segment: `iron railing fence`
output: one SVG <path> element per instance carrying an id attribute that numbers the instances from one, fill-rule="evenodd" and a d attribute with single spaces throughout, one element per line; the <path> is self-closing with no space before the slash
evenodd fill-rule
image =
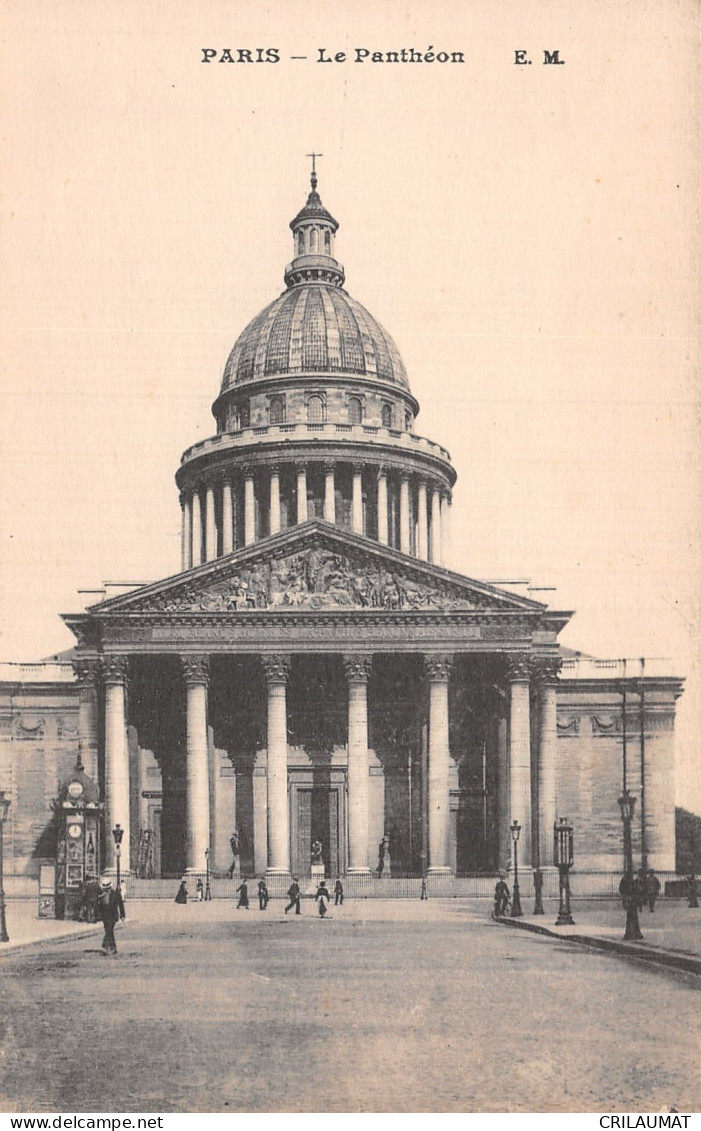
<path id="1" fill-rule="evenodd" d="M 344 896 L 349 899 L 421 899 L 422 877 L 418 875 L 381 878 L 374 874 L 342 876 Z M 426 898 L 454 899 L 479 898 L 492 899 L 498 875 L 435 876 L 428 874 L 425 881 Z M 573 869 L 570 873 L 571 900 L 619 899 L 620 873 L 604 872 L 578 872 Z M 128 875 L 121 880 L 125 897 L 134 900 L 163 900 L 174 899 L 182 878 L 181 874 L 145 879 Z M 38 898 L 38 878 L 29 876 L 11 875 L 4 878 L 5 897 L 9 900 Z M 232 876 L 211 876 L 210 881 L 211 898 L 218 900 L 237 900 L 241 874 Z M 687 892 L 682 877 L 672 872 L 658 872 L 663 893 L 672 898 L 683 898 Z M 270 897 L 276 899 L 285 898 L 290 880 L 278 877 L 267 877 L 266 881 Z M 544 874 L 544 898 L 558 898 L 558 872 L 549 868 Z M 527 901 L 534 897 L 532 872 L 519 875 L 521 899 Z M 299 876 L 303 897 L 313 897 L 318 883 L 307 876 Z M 186 876 L 189 900 L 195 899 L 198 875 L 194 873 Z M 257 877 L 248 877 L 248 893 L 251 904 L 257 899 Z M 333 895 L 334 877 L 326 879 L 327 886 Z M 506 882 L 513 888 L 513 873 L 508 873 Z M 206 886 L 206 876 L 204 872 L 199 876 Z"/>

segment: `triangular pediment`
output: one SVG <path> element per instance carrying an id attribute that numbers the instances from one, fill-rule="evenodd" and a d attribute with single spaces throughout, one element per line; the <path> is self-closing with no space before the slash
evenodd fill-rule
<path id="1" fill-rule="evenodd" d="M 295 527 L 175 576 L 91 607 L 90 614 L 247 614 L 259 612 L 304 612 L 345 611 L 396 612 L 486 611 L 520 613 L 542 613 L 543 605 L 408 556 L 373 541 L 317 520 Z"/>

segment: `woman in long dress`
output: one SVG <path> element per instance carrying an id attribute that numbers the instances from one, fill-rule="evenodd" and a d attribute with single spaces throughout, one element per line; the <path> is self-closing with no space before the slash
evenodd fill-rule
<path id="1" fill-rule="evenodd" d="M 175 898 L 175 902 L 179 904 L 186 904 L 188 896 L 186 882 L 184 878 L 180 884 L 178 891 Z"/>
<path id="2" fill-rule="evenodd" d="M 319 884 L 315 898 L 319 906 L 319 914 L 322 918 L 326 916 L 328 907 L 328 903 L 330 899 L 330 893 L 326 887 L 325 880 L 321 880 Z"/>

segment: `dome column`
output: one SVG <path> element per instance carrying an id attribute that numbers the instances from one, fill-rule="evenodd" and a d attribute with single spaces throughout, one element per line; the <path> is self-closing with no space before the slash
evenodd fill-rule
<path id="1" fill-rule="evenodd" d="M 449 768 L 449 676 L 453 656 L 440 654 L 424 657 L 429 685 L 428 802 L 429 873 L 447 874 L 450 870 L 448 858 L 450 809 Z"/>
<path id="2" fill-rule="evenodd" d="M 354 533 L 363 534 L 363 516 L 362 493 L 362 470 L 360 466 L 354 465 L 352 471 L 353 475 L 352 484 L 351 523 L 351 529 Z"/>
<path id="3" fill-rule="evenodd" d="M 442 542 L 441 519 L 440 492 L 438 488 L 434 487 L 431 493 L 431 549 L 430 560 L 437 565 L 442 565 Z"/>
<path id="4" fill-rule="evenodd" d="M 231 480 L 227 478 L 223 481 L 222 494 L 222 553 L 225 555 L 232 553 L 234 546 L 234 527 L 233 504 L 233 490 Z"/>
<path id="5" fill-rule="evenodd" d="M 273 466 L 270 472 L 270 482 L 269 486 L 270 494 L 270 535 L 280 532 L 281 526 L 280 487 L 279 467 Z"/>
<path id="6" fill-rule="evenodd" d="M 324 516 L 324 520 L 335 525 L 336 519 L 335 496 L 335 463 L 327 463 L 324 465 L 325 475 Z"/>
<path id="7" fill-rule="evenodd" d="M 253 467 L 246 467 L 244 470 L 244 546 L 252 544 L 255 540 L 255 485 Z"/>
<path id="8" fill-rule="evenodd" d="M 308 517 L 307 498 L 307 471 L 306 464 L 300 463 L 296 464 L 297 478 L 297 525 L 306 522 Z"/>
<path id="9" fill-rule="evenodd" d="M 389 542 L 388 513 L 388 487 L 386 471 L 382 469 L 378 472 L 377 487 L 377 511 L 378 533 L 378 542 L 387 546 Z"/>
<path id="10" fill-rule="evenodd" d="M 400 511 L 400 550 L 406 554 L 411 554 L 410 523 L 410 504 L 409 481 L 407 476 L 402 476 L 400 482 L 400 497 L 399 501 Z"/>
<path id="11" fill-rule="evenodd" d="M 209 484 L 206 489 L 205 500 L 205 560 L 209 562 L 215 559 L 217 555 L 217 535 L 215 517 L 215 507 L 214 488 L 212 484 Z"/>
<path id="12" fill-rule="evenodd" d="M 427 498 L 427 488 L 425 480 L 421 479 L 418 484 L 417 501 L 417 551 L 416 556 L 423 560 L 428 560 L 428 521 Z"/>
<path id="13" fill-rule="evenodd" d="M 192 497 L 192 566 L 199 566 L 202 562 L 202 523 L 201 500 L 199 491 L 194 491 Z"/>
<path id="14" fill-rule="evenodd" d="M 190 500 L 186 492 L 181 492 L 180 498 L 181 506 L 181 571 L 185 571 L 191 567 L 191 508 Z"/>
<path id="15" fill-rule="evenodd" d="M 268 816 L 268 874 L 289 875 L 289 825 L 287 771 L 287 710 L 286 687 L 290 666 L 290 657 L 281 655 L 271 655 L 261 657 L 267 685 L 267 794 Z"/>
<path id="16" fill-rule="evenodd" d="M 344 655 L 344 665 L 348 686 L 348 815 L 349 861 L 348 871 L 352 873 L 369 873 L 368 857 L 369 845 L 368 793 L 369 787 L 367 684 L 373 657 L 363 654 Z"/>
<path id="17" fill-rule="evenodd" d="M 450 568 L 451 564 L 451 495 L 447 492 L 441 496 L 441 519 L 442 563 L 445 567 Z"/>

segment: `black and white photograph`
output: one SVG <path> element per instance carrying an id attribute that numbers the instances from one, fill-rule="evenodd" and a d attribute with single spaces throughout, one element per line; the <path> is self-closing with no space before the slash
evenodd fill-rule
<path id="1" fill-rule="evenodd" d="M 0 596 L 0 1117 L 105 1112 L 167 1130 L 176 1117 L 308 1114 L 597 1113 L 597 1128 L 623 1111 L 653 1127 L 686 1127 L 700 1106 L 698 992 L 701 969 L 701 658 L 699 650 L 699 0 L 436 0 L 256 3 L 252 0 L 34 0 L 2 2 Z"/>

